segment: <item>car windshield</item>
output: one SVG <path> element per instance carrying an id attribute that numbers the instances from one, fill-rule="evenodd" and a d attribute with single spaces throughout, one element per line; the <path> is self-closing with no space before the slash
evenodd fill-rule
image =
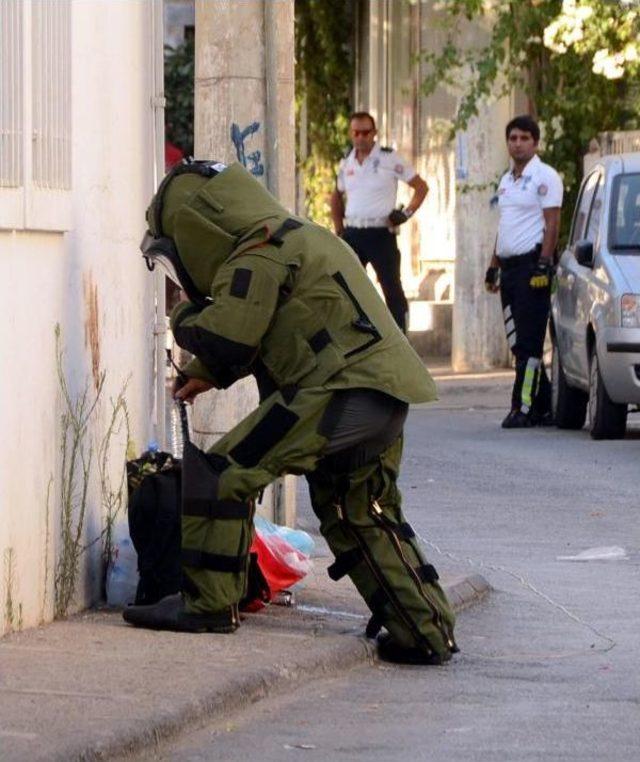
<path id="1" fill-rule="evenodd" d="M 614 179 L 610 224 L 610 248 L 619 252 L 634 253 L 640 254 L 640 173 L 620 175 Z"/>

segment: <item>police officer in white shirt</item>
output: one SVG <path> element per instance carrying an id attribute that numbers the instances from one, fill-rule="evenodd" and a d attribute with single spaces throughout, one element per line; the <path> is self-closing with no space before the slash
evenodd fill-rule
<path id="1" fill-rule="evenodd" d="M 506 128 L 507 147 L 513 166 L 501 179 L 498 190 L 499 224 L 494 253 L 485 277 L 485 287 L 490 292 L 500 291 L 508 343 L 515 357 L 516 375 L 512 395 L 511 410 L 502 422 L 502 428 L 521 428 L 552 423 L 551 410 L 551 390 L 542 359 L 544 341 L 550 306 L 550 286 L 558 237 L 563 191 L 562 179 L 554 169 L 541 161 L 537 154 L 540 131 L 537 122 L 529 116 L 519 116 L 510 121 Z"/>
<path id="2" fill-rule="evenodd" d="M 379 281 L 389 310 L 402 330 L 406 332 L 407 301 L 403 291 L 400 275 L 400 254 L 393 229 L 407 221 L 421 205 L 428 191 L 427 183 L 392 149 L 379 146 L 376 140 L 377 129 L 373 118 L 368 112 L 356 112 L 350 118 L 350 133 L 353 149 L 340 163 L 336 186 L 331 198 L 331 213 L 336 234 L 342 237 L 354 250 L 364 266 L 371 263 Z M 413 190 L 413 195 L 407 207 L 401 210 L 395 208 L 398 179 L 406 182 Z M 346 194 L 346 210 L 343 195 Z"/>

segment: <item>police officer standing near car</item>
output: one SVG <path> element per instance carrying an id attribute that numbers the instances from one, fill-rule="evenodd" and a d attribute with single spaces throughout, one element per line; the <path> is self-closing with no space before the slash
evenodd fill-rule
<path id="1" fill-rule="evenodd" d="M 340 163 L 336 186 L 331 198 L 331 213 L 335 231 L 355 251 L 364 267 L 371 262 L 382 289 L 386 303 L 397 324 L 405 333 L 408 306 L 400 278 L 400 253 L 396 241 L 395 228 L 407 221 L 421 205 L 428 191 L 427 184 L 406 161 L 390 148 L 380 146 L 376 141 L 377 132 L 374 118 L 368 112 L 355 112 L 350 118 L 349 132 L 353 147 L 349 154 Z M 405 209 L 395 209 L 398 179 L 406 182 L 413 190 L 413 196 Z M 344 199 L 346 193 L 346 209 Z"/>
<path id="2" fill-rule="evenodd" d="M 550 288 L 558 237 L 563 191 L 562 179 L 554 169 L 541 161 L 537 154 L 540 134 L 539 126 L 533 118 L 525 115 L 514 118 L 506 126 L 507 148 L 512 161 L 511 169 L 501 178 L 498 190 L 499 225 L 494 253 L 485 276 L 485 288 L 491 293 L 500 292 L 507 339 L 515 358 L 516 375 L 512 393 L 511 410 L 502 422 L 502 428 L 524 428 L 552 423 L 551 404 L 551 388 L 543 363 L 543 347 L 550 307 Z"/>

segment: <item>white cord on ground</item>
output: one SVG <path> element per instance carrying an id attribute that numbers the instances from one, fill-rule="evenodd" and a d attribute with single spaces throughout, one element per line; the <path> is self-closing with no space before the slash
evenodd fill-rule
<path id="1" fill-rule="evenodd" d="M 566 615 L 569 619 L 586 628 L 603 641 L 607 641 L 611 645 L 598 651 L 604 653 L 611 650 L 617 645 L 616 641 L 573 613 L 562 604 L 556 601 L 533 585 L 520 574 L 505 567 L 491 564 L 469 558 L 461 558 L 450 552 L 443 550 L 436 544 L 416 533 L 419 540 L 442 556 L 459 563 L 465 563 L 473 567 L 505 574 L 513 578 L 523 587 Z"/>

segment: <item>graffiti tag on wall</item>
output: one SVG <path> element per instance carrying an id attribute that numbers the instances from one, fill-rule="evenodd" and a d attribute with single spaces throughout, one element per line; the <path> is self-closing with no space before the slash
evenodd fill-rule
<path id="1" fill-rule="evenodd" d="M 261 161 L 261 153 L 258 149 L 248 154 L 245 145 L 245 141 L 259 131 L 260 127 L 260 123 L 255 121 L 243 129 L 236 123 L 232 123 L 231 128 L 231 139 L 235 147 L 238 160 L 241 163 L 255 176 L 260 176 L 264 175 L 264 165 Z"/>

